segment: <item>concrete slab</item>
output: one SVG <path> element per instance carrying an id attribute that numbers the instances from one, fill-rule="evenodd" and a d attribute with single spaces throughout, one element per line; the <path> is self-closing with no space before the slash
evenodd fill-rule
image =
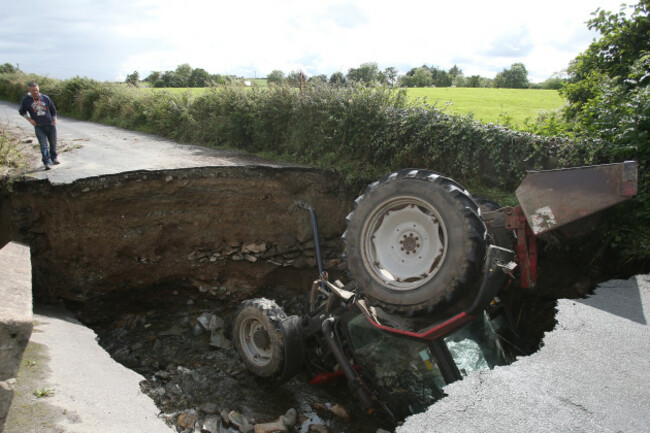
<path id="1" fill-rule="evenodd" d="M 160 412 L 152 400 L 140 391 L 139 384 L 145 378 L 111 359 L 109 355 L 96 341 L 96 334 L 76 320 L 69 312 L 58 307 L 37 308 L 34 314 L 35 326 L 32 337 L 24 357 L 16 388 L 16 394 L 8 415 L 5 433 L 43 432 L 68 433 L 159 433 L 175 431 L 156 415 Z"/>
<path id="2" fill-rule="evenodd" d="M 531 356 L 520 359 L 512 365 L 471 375 L 464 380 L 447 386 L 444 391 L 449 395 L 431 407 L 427 412 L 410 417 L 397 431 L 401 433 L 438 432 L 452 433 L 457 432 L 594 432 L 650 432 L 650 329 L 648 325 L 650 314 L 650 275 L 640 275 L 627 280 L 615 280 L 601 284 L 588 299 L 558 300 L 557 326 L 545 336 L 543 348 Z"/>
<path id="3" fill-rule="evenodd" d="M 2 432 L 4 423 L 13 397 L 16 378 L 24 351 L 31 335 L 33 323 L 32 314 L 31 270 L 30 253 L 29 247 L 12 242 L 0 249 L 0 432 Z"/>

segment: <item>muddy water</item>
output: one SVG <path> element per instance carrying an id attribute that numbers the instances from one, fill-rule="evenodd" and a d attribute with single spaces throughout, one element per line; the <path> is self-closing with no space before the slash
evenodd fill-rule
<path id="1" fill-rule="evenodd" d="M 103 304 L 112 306 L 110 312 L 96 305 L 94 310 L 81 313 L 98 334 L 100 343 L 115 360 L 145 376 L 146 380 L 141 383 L 142 390 L 152 398 L 170 423 L 180 432 L 202 431 L 186 427 L 186 413 L 196 415 L 195 425 L 200 428 L 208 417 L 221 418 L 221 431 L 240 431 L 232 425 L 228 426 L 227 414 L 233 411 L 241 413 L 253 424 L 273 421 L 293 407 L 297 412 L 298 420 L 292 432 L 308 432 L 312 425 L 326 426 L 330 432 L 376 432 L 379 427 L 391 431 L 394 427 L 380 416 L 363 416 L 357 403 L 351 396 L 344 380 L 323 386 L 309 386 L 306 371 L 282 385 L 250 374 L 241 361 L 232 345 L 221 341 L 221 349 L 210 345 L 211 333 L 204 328 L 198 319 L 207 312 L 224 320 L 223 330 L 226 340 L 230 340 L 229 325 L 237 304 L 216 301 L 182 289 L 160 289 L 154 298 L 112 300 Z M 300 312 L 302 295 L 285 290 L 262 290 L 256 295 L 273 298 L 290 314 Z M 328 409 L 335 405 L 343 406 L 351 415 L 351 420 L 343 420 Z"/>

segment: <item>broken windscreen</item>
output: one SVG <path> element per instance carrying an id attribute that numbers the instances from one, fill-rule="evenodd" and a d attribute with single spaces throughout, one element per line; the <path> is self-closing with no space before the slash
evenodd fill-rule
<path id="1" fill-rule="evenodd" d="M 428 342 L 412 340 L 380 330 L 372 326 L 364 315 L 360 314 L 346 324 L 351 343 L 354 349 L 355 359 L 385 395 L 385 399 L 389 400 L 391 408 L 398 416 L 402 416 L 423 411 L 437 400 L 443 396 L 442 388 L 445 383 L 435 356 L 431 352 Z"/>
<path id="2" fill-rule="evenodd" d="M 509 363 L 501 345 L 498 336 L 486 314 L 483 314 L 447 337 L 443 338 L 462 376 L 466 376 L 473 371 L 484 369 L 490 369 L 497 365 L 505 365 Z"/>

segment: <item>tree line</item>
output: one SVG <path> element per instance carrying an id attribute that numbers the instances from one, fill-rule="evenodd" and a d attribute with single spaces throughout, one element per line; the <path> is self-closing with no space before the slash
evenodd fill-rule
<path id="1" fill-rule="evenodd" d="M 351 84 L 376 85 L 383 85 L 391 87 L 485 87 L 522 89 L 527 88 L 560 89 L 567 80 L 558 74 L 539 84 L 531 83 L 528 78 L 528 71 L 523 63 L 515 63 L 499 72 L 494 79 L 477 75 L 465 76 L 461 68 L 456 65 L 447 70 L 433 66 L 424 65 L 410 70 L 404 75 L 399 75 L 399 71 L 393 66 L 381 70 L 376 62 L 366 62 L 355 68 L 350 68 L 346 74 L 338 70 L 328 77 L 325 73 L 308 77 L 303 71 L 293 71 L 287 74 L 280 70 L 274 70 L 266 76 L 267 84 L 301 87 L 307 84 L 326 83 L 339 86 Z M 154 87 L 207 87 L 245 80 L 241 77 L 212 74 L 201 68 L 194 69 L 188 64 L 178 65 L 175 71 L 152 71 L 143 81 Z M 140 81 L 140 74 L 136 71 L 126 77 L 126 82 L 133 85 L 138 85 Z"/>
<path id="2" fill-rule="evenodd" d="M 204 69 L 200 68 L 192 68 L 189 64 L 185 63 L 177 66 L 176 70 L 160 71 L 153 71 L 145 78 L 142 81 L 149 83 L 151 87 L 160 88 L 171 87 L 175 88 L 196 87 L 209 87 L 219 85 L 228 84 L 237 77 L 217 74 L 211 74 Z M 140 81 L 140 77 L 139 72 L 135 71 L 126 77 L 125 82 L 135 86 L 139 85 Z"/>

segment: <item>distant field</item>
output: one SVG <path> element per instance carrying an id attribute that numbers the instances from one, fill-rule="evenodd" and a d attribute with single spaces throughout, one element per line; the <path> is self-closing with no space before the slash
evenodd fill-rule
<path id="1" fill-rule="evenodd" d="M 500 123 L 505 115 L 510 116 L 513 126 L 521 126 L 526 119 L 535 120 L 540 111 L 548 111 L 560 108 L 564 103 L 564 99 L 554 90 L 512 89 L 475 88 L 408 88 L 407 93 L 409 99 L 414 100 L 420 99 L 425 102 L 449 113 L 458 114 L 464 114 L 473 113 L 474 119 L 484 122 Z"/>
<path id="2" fill-rule="evenodd" d="M 476 120 L 487 123 L 503 123 L 508 116 L 512 126 L 523 126 L 525 119 L 535 120 L 539 112 L 557 109 L 563 105 L 564 99 L 554 90 L 511 89 L 474 88 L 408 88 L 407 92 L 408 98 L 415 102 L 419 100 L 451 114 L 467 114 L 472 113 Z M 145 88 L 151 91 L 168 91 L 175 94 L 180 94 L 188 92 L 195 96 L 204 93 L 208 88 Z M 265 80 L 257 80 L 256 85 L 263 87 L 267 86 Z"/>
<path id="3" fill-rule="evenodd" d="M 174 88 L 170 87 L 166 88 L 143 87 L 141 88 L 150 91 L 165 91 L 174 94 L 182 94 L 188 92 L 195 96 L 205 93 L 208 88 L 194 87 L 196 88 Z"/>

